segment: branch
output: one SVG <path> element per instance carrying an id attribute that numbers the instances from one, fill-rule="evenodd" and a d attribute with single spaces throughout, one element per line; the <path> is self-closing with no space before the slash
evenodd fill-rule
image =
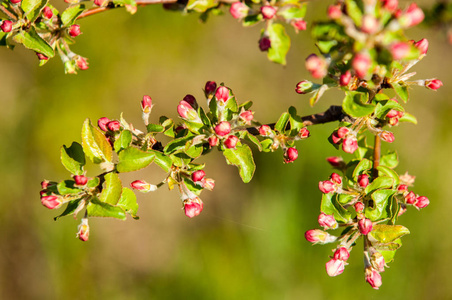
<path id="1" fill-rule="evenodd" d="M 381 139 L 379 135 L 375 135 L 374 149 L 373 156 L 373 165 L 372 174 L 374 178 L 378 177 L 378 172 L 377 167 L 378 167 L 380 163 L 381 147 Z"/>

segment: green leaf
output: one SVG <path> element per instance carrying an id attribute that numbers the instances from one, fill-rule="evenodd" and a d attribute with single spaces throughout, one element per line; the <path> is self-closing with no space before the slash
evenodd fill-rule
<path id="1" fill-rule="evenodd" d="M 145 152 L 133 147 L 129 147 L 118 154 L 119 161 L 116 168 L 120 173 L 127 172 L 136 171 L 142 169 L 146 167 L 153 162 L 155 156 L 154 152 Z"/>
<path id="2" fill-rule="evenodd" d="M 391 151 L 384 155 L 382 156 L 380 160 L 380 165 L 382 165 L 392 169 L 396 167 L 397 166 L 399 162 L 398 160 L 398 156 L 396 151 Z"/>
<path id="3" fill-rule="evenodd" d="M 50 58 L 54 57 L 54 50 L 45 40 L 41 38 L 35 30 L 34 27 L 30 27 L 29 31 L 21 31 L 15 35 L 14 34 L 13 40 L 18 43 L 23 44 L 27 48 L 35 51 L 41 53 Z"/>
<path id="4" fill-rule="evenodd" d="M 283 18 L 287 20 L 296 19 L 301 19 L 305 17 L 306 11 L 306 4 L 308 3 L 304 3 L 298 7 L 294 6 L 287 8 L 289 9 L 284 9 L 278 12 L 278 15 L 282 16 Z"/>
<path id="5" fill-rule="evenodd" d="M 197 144 L 186 148 L 185 153 L 192 158 L 195 159 L 201 156 L 203 149 L 203 145 L 201 144 Z"/>
<path id="6" fill-rule="evenodd" d="M 122 188 L 122 193 L 119 201 L 117 205 L 118 207 L 122 208 L 125 212 L 129 214 L 135 219 L 140 219 L 137 215 L 138 205 L 137 201 L 136 196 L 132 190 L 126 187 Z"/>
<path id="7" fill-rule="evenodd" d="M 99 185 L 100 181 L 101 180 L 97 177 L 95 177 L 87 181 L 87 187 L 92 188 L 97 187 Z"/>
<path id="8" fill-rule="evenodd" d="M 66 216 L 75 212 L 79 206 L 80 203 L 83 198 L 79 198 L 68 202 L 68 203 L 65 210 L 64 209 L 63 213 L 53 219 L 56 221 L 60 218 Z"/>
<path id="9" fill-rule="evenodd" d="M 347 13 L 354 22 L 358 28 L 361 27 L 362 19 L 363 15 L 362 12 L 357 3 L 357 1 L 353 0 L 345 0 L 346 8 Z"/>
<path id="10" fill-rule="evenodd" d="M 105 175 L 105 188 L 103 189 L 99 200 L 106 203 L 113 205 L 117 204 L 121 196 L 122 188 L 122 184 L 120 179 L 117 173 L 109 173 Z"/>
<path id="11" fill-rule="evenodd" d="M 260 142 L 262 146 L 262 151 L 265 152 L 270 152 L 272 151 L 271 148 L 272 143 L 273 145 L 273 140 L 271 139 L 266 139 Z"/>
<path id="12" fill-rule="evenodd" d="M 98 164 L 104 162 L 112 162 L 113 157 L 113 153 L 112 148 L 110 144 L 105 136 L 99 128 L 92 126 L 90 119 L 86 119 L 83 125 L 82 130 L 82 144 L 85 154 L 93 163 Z"/>
<path id="13" fill-rule="evenodd" d="M 381 176 L 385 175 L 391 177 L 393 180 L 394 178 L 394 185 L 398 185 L 400 181 L 398 174 L 393 170 L 385 166 L 383 166 L 381 165 L 377 167 L 377 169 L 379 172 L 379 176 Z"/>
<path id="14" fill-rule="evenodd" d="M 401 225 L 394 225 L 376 224 L 375 226 L 374 224 L 372 231 L 369 233 L 370 237 L 377 241 L 381 243 L 388 243 L 393 242 L 405 235 L 410 233 L 410 231 L 405 227 Z"/>
<path id="15" fill-rule="evenodd" d="M 244 139 L 249 141 L 253 143 L 257 146 L 259 151 L 262 151 L 262 147 L 260 142 L 258 138 L 250 133 L 246 131 L 245 130 L 246 135 L 245 133 Z"/>
<path id="16" fill-rule="evenodd" d="M 300 116 L 297 115 L 297 111 L 295 107 L 291 106 L 288 111 L 290 115 L 290 120 L 291 130 L 295 130 L 297 134 L 299 132 L 301 128 L 306 127 L 303 125 L 303 121 Z"/>
<path id="17" fill-rule="evenodd" d="M 129 147 L 132 141 L 132 132 L 128 130 L 123 130 L 120 134 L 118 138 L 115 140 L 114 144 L 114 148 L 116 152 L 120 152 L 123 149 L 125 149 Z"/>
<path id="18" fill-rule="evenodd" d="M 383 190 L 378 190 L 374 192 L 371 196 L 373 203 L 373 207 L 369 207 L 365 209 L 365 216 L 373 221 L 378 221 L 382 219 L 388 218 L 390 216 L 389 205 L 389 199 L 395 192 L 392 190 L 381 189 Z"/>
<path id="19" fill-rule="evenodd" d="M 218 1 L 214 0 L 189 0 L 186 7 L 187 10 L 193 10 L 199 12 L 204 12 L 210 8 L 212 8 L 218 5 Z"/>
<path id="20" fill-rule="evenodd" d="M 386 176 L 380 176 L 382 177 L 378 177 L 371 182 L 365 189 L 364 191 L 367 195 L 368 194 L 379 189 L 387 189 L 392 187 L 394 183 L 394 179 L 390 177 Z"/>
<path id="21" fill-rule="evenodd" d="M 385 119 L 385 118 L 389 111 L 393 109 L 395 110 L 404 112 L 403 108 L 400 104 L 393 100 L 387 100 L 383 101 L 380 101 L 377 105 L 374 113 L 375 117 L 379 118 L 380 119 Z"/>
<path id="22" fill-rule="evenodd" d="M 353 178 L 356 180 L 357 177 L 362 174 L 366 171 L 371 169 L 373 165 L 372 161 L 371 161 L 367 159 L 362 159 L 358 164 L 354 170 L 353 173 Z"/>
<path id="23" fill-rule="evenodd" d="M 167 144 L 164 148 L 164 153 L 167 154 L 173 153 L 185 150 L 187 143 L 191 141 L 193 139 L 193 135 L 189 135 L 191 136 L 186 136 L 179 138 L 173 140 Z"/>
<path id="24" fill-rule="evenodd" d="M 148 123 L 147 128 L 148 133 L 160 133 L 165 131 L 165 127 L 161 125 L 155 124 L 149 124 Z"/>
<path id="25" fill-rule="evenodd" d="M 114 206 L 104 202 L 102 202 L 97 198 L 93 198 L 87 206 L 87 212 L 89 217 L 111 217 L 119 219 L 124 220 L 126 219 L 126 215 L 123 209 L 117 206 Z"/>
<path id="26" fill-rule="evenodd" d="M 408 89 L 407 85 L 403 84 L 395 83 L 391 83 L 392 87 L 393 87 L 395 92 L 400 98 L 402 100 L 406 103 L 408 101 L 409 97 Z"/>
<path id="27" fill-rule="evenodd" d="M 268 50 L 268 54 L 267 55 L 270 60 L 277 63 L 284 65 L 286 64 L 286 54 L 288 53 L 290 46 L 290 37 L 286 34 L 284 26 L 280 24 L 274 23 L 267 27 L 267 33 L 271 42 L 271 46 Z"/>
<path id="28" fill-rule="evenodd" d="M 346 96 L 343 102 L 342 106 L 345 113 L 352 117 L 363 117 L 369 115 L 373 113 L 375 109 L 375 105 L 369 104 L 365 104 L 368 98 L 368 94 L 364 94 L 359 92 L 346 92 Z"/>
<path id="29" fill-rule="evenodd" d="M 73 24 L 76 20 L 79 15 L 85 10 L 85 5 L 83 4 L 79 4 L 77 5 L 68 7 L 61 15 L 61 20 L 63 24 L 63 26 L 69 26 Z"/>
<path id="30" fill-rule="evenodd" d="M 285 131 L 287 124 L 290 118 L 290 114 L 286 112 L 284 112 L 280 117 L 275 126 L 275 130 L 276 130 L 282 133 L 283 132 Z"/>
<path id="31" fill-rule="evenodd" d="M 171 158 L 162 153 L 158 151 L 152 150 L 150 150 L 155 156 L 154 162 L 161 168 L 166 172 L 168 172 L 171 170 L 172 162 Z"/>
<path id="32" fill-rule="evenodd" d="M 399 122 L 408 122 L 416 125 L 418 123 L 417 118 L 413 115 L 405 112 L 403 116 L 399 119 Z"/>
<path id="33" fill-rule="evenodd" d="M 245 28 L 246 27 L 254 25 L 263 19 L 263 18 L 262 14 L 258 14 L 256 15 L 251 15 L 247 16 L 243 19 L 242 24 Z"/>
<path id="34" fill-rule="evenodd" d="M 393 261 L 396 251 L 397 250 L 385 250 L 377 249 L 383 256 L 386 264 L 387 264 Z M 401 239 L 397 239 L 391 244 L 397 244 L 399 248 L 402 246 L 402 242 Z"/>
<path id="35" fill-rule="evenodd" d="M 333 215 L 337 222 L 342 223 L 346 223 L 350 220 L 351 216 L 351 213 L 344 208 L 339 202 L 337 198 L 337 194 L 334 194 L 331 193 L 327 194 L 322 194 L 321 207 L 321 212 L 322 212 L 329 215 Z"/>
<path id="36" fill-rule="evenodd" d="M 60 149 L 60 153 L 61 161 L 63 165 L 71 174 L 78 175 L 83 175 L 84 171 L 83 167 L 86 163 L 85 159 L 85 155 L 82 146 L 78 143 L 74 141 L 69 148 L 63 145 Z"/>
<path id="37" fill-rule="evenodd" d="M 61 182 L 57 185 L 58 192 L 62 195 L 77 194 L 83 191 L 79 188 L 75 186 L 75 181 L 71 180 L 66 180 Z"/>
<path id="38" fill-rule="evenodd" d="M 239 145 L 234 149 L 225 149 L 223 152 L 228 164 L 234 165 L 238 167 L 240 175 L 244 183 L 248 183 L 252 178 L 254 174 L 255 168 L 255 164 L 253 159 L 252 152 L 248 145 Z"/>
<path id="39" fill-rule="evenodd" d="M 47 2 L 47 0 L 23 0 L 21 3 L 21 7 L 25 14 L 25 16 L 29 21 L 34 22 L 39 15 L 40 11 L 46 6 Z"/>

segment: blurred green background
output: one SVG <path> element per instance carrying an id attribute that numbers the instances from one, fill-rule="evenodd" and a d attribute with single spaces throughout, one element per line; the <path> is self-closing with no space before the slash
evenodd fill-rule
<path id="1" fill-rule="evenodd" d="M 304 58 L 316 51 L 307 31 L 297 35 L 288 27 L 293 40 L 286 67 L 270 63 L 257 47 L 260 27 L 244 28 L 229 15 L 213 17 L 204 25 L 195 16 L 164 11 L 160 6 L 141 7 L 134 17 L 119 9 L 81 20 L 82 34 L 72 50 L 89 58 L 90 69 L 75 76 L 65 75 L 58 57 L 38 68 L 35 54 L 18 47 L 14 50 L 0 49 L 1 118 L 2 122 L 0 157 L 1 168 L 0 235 L 0 299 L 349 299 L 452 299 L 451 271 L 452 265 L 452 227 L 450 190 L 452 177 L 450 120 L 452 116 L 452 105 L 449 99 L 452 61 L 450 46 L 441 32 L 422 28 L 409 31 L 409 37 L 415 40 L 427 37 L 431 43 L 428 55 L 414 70 L 420 74 L 415 79 L 439 77 L 445 84 L 437 93 L 421 88 L 412 88 L 407 110 L 418 117 L 419 125 L 403 124 L 395 129 L 396 141 L 384 148 L 398 149 L 400 157 L 399 173 L 409 172 L 417 176 L 414 192 L 430 197 L 431 205 L 419 212 L 411 208 L 398 222 L 411 230 L 390 267 L 383 274 L 383 286 L 377 292 L 364 281 L 361 246 L 357 245 L 343 274 L 335 278 L 327 277 L 324 267 L 333 246 L 313 246 L 304 239 L 305 230 L 316 228 L 321 194 L 317 187 L 318 181 L 326 179 L 332 171 L 324 158 L 341 154 L 325 141 L 335 124 L 311 127 L 312 138 L 298 144 L 300 157 L 294 164 L 283 165 L 281 153 L 256 154 L 257 171 L 251 184 L 242 184 L 235 167 L 227 165 L 220 153 L 214 152 L 205 158 L 207 176 L 216 179 L 216 190 L 201 194 L 206 207 L 198 218 L 188 219 L 182 212 L 178 193 L 162 189 L 150 194 L 138 194 L 140 220 L 90 219 L 91 234 L 89 242 L 83 243 L 74 237 L 79 220 L 68 217 L 53 222 L 58 212 L 43 208 L 38 197 L 42 179 L 61 180 L 70 175 L 59 162 L 59 147 L 80 140 L 81 126 L 86 117 L 96 120 L 101 117 L 118 118 L 120 113 L 139 128 L 141 124 L 140 99 L 148 93 L 155 103 L 152 122 L 162 115 L 176 117 L 176 104 L 190 92 L 204 105 L 202 87 L 208 79 L 223 82 L 233 90 L 239 101 L 254 100 L 255 118 L 263 122 L 273 122 L 292 104 L 304 115 L 323 111 L 330 105 L 342 102 L 343 93 L 330 90 L 315 108 L 308 107 L 308 97 L 294 93 L 296 82 L 310 77 L 304 67 Z M 127 186 L 133 179 L 144 179 L 156 183 L 163 179 L 164 173 L 158 168 L 150 168 L 138 174 L 123 174 L 122 181 Z M 308 21 L 323 16 L 328 3 L 315 1 L 309 5 Z M 97 168 L 90 168 L 88 176 L 98 175 Z"/>

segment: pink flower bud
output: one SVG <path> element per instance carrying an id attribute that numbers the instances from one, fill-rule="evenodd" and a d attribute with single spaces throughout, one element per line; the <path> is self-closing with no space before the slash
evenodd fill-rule
<path id="1" fill-rule="evenodd" d="M 88 178 L 86 176 L 82 175 L 75 175 L 74 178 L 75 184 L 80 186 L 84 186 L 88 182 Z"/>
<path id="2" fill-rule="evenodd" d="M 217 86 L 215 81 L 208 81 L 205 86 L 205 92 L 207 95 L 211 94 L 215 92 Z"/>
<path id="3" fill-rule="evenodd" d="M 150 184 L 145 181 L 141 180 L 134 180 L 130 185 L 132 188 L 141 192 L 146 193 L 148 192 L 157 190 L 157 186 L 155 185 Z"/>
<path id="4" fill-rule="evenodd" d="M 403 59 L 409 54 L 410 50 L 410 45 L 406 43 L 402 42 L 396 42 L 391 45 L 389 49 L 392 55 L 394 60 L 399 60 Z"/>
<path id="5" fill-rule="evenodd" d="M 249 7 L 245 4 L 241 2 L 236 2 L 232 3 L 229 11 L 233 17 L 233 18 L 238 19 L 240 19 L 246 17 L 249 11 Z"/>
<path id="6" fill-rule="evenodd" d="M 388 121 L 389 125 L 394 126 L 396 126 L 399 122 L 399 118 L 397 117 L 395 118 L 390 118 Z"/>
<path id="7" fill-rule="evenodd" d="M 355 136 L 348 136 L 348 137 L 344 139 L 342 146 L 343 151 L 347 153 L 353 153 L 358 149 L 358 145 L 357 140 Z"/>
<path id="8" fill-rule="evenodd" d="M 224 136 L 228 135 L 231 131 L 231 127 L 230 123 L 226 121 L 223 121 L 216 125 L 215 129 L 215 133 L 220 136 Z"/>
<path id="9" fill-rule="evenodd" d="M 341 5 L 339 4 L 337 5 L 329 5 L 327 13 L 329 18 L 335 20 L 335 19 L 339 19 L 342 15 Z"/>
<path id="10" fill-rule="evenodd" d="M 386 116 L 387 118 L 391 118 L 398 117 L 399 113 L 397 110 L 391 109 L 387 114 Z"/>
<path id="11" fill-rule="evenodd" d="M 424 39 L 419 40 L 419 41 L 414 43 L 414 46 L 419 49 L 419 50 L 421 53 L 421 55 L 425 55 L 426 54 L 428 50 L 429 44 L 428 40 L 424 38 Z"/>
<path id="12" fill-rule="evenodd" d="M 185 215 L 190 218 L 194 217 L 198 215 L 202 212 L 203 208 L 203 203 L 199 197 L 194 197 L 196 198 L 186 199 L 184 202 L 184 207 Z"/>
<path id="13" fill-rule="evenodd" d="M 335 184 L 333 182 L 329 181 L 320 181 L 319 184 L 319 189 L 322 193 L 327 194 L 333 192 L 335 192 L 337 188 Z"/>
<path id="14" fill-rule="evenodd" d="M 366 273 L 366 281 L 373 287 L 371 288 L 378 289 L 382 285 L 382 281 L 381 276 L 378 271 L 374 270 L 373 268 L 369 267 L 370 268 L 366 268 L 365 275 Z"/>
<path id="15" fill-rule="evenodd" d="M 340 144 L 342 142 L 342 138 L 339 137 L 337 131 L 336 131 L 332 133 L 331 138 L 334 144 Z"/>
<path id="16" fill-rule="evenodd" d="M 363 211 L 365 207 L 363 203 L 364 202 L 359 202 L 361 201 L 357 202 L 354 205 L 354 209 L 355 207 L 356 212 L 361 212 Z"/>
<path id="17" fill-rule="evenodd" d="M 403 19 L 402 21 L 402 25 L 408 27 L 414 26 L 422 22 L 424 18 L 424 14 L 422 10 L 418 7 L 416 3 L 412 3 L 401 17 Z"/>
<path id="18" fill-rule="evenodd" d="M 218 145 L 219 141 L 217 137 L 215 136 L 211 136 L 208 138 L 208 142 L 211 147 L 214 147 Z"/>
<path id="19" fill-rule="evenodd" d="M 272 6 L 266 5 L 264 6 L 262 6 L 260 10 L 261 10 L 261 14 L 263 15 L 264 19 L 268 19 L 267 20 L 271 19 L 275 16 L 276 12 L 276 8 Z"/>
<path id="20" fill-rule="evenodd" d="M 421 209 L 419 208 L 424 208 L 429 205 L 429 200 L 428 198 L 424 196 L 420 196 L 419 198 L 418 196 L 414 205 L 418 208 Z"/>
<path id="21" fill-rule="evenodd" d="M 326 270 L 327 274 L 331 277 L 334 277 L 339 275 L 343 273 L 345 265 L 345 262 L 341 260 L 333 259 L 332 259 L 326 263 Z"/>
<path id="22" fill-rule="evenodd" d="M 344 163 L 343 159 L 341 157 L 333 156 L 334 157 L 329 157 L 328 156 L 327 161 L 331 166 L 336 167 L 342 166 Z"/>
<path id="23" fill-rule="evenodd" d="M 50 196 L 45 196 L 41 197 L 41 204 L 50 209 L 55 209 L 59 208 L 62 204 L 63 203 L 61 199 L 57 196 L 53 195 L 48 195 Z"/>
<path id="24" fill-rule="evenodd" d="M 211 191 L 214 189 L 215 185 L 215 180 L 210 178 L 204 178 L 203 181 L 203 187 L 208 190 Z"/>
<path id="25" fill-rule="evenodd" d="M 115 132 L 113 131 L 119 131 L 121 127 L 121 125 L 119 121 L 115 120 L 108 122 L 107 125 L 108 130 Z"/>
<path id="26" fill-rule="evenodd" d="M 229 135 L 225 141 L 224 142 L 225 147 L 229 149 L 235 148 L 237 143 L 238 143 L 239 139 L 239 138 L 233 135 Z"/>
<path id="27" fill-rule="evenodd" d="M 398 7 L 398 0 L 382 0 L 383 8 L 391 12 L 395 11 Z"/>
<path id="28" fill-rule="evenodd" d="M 87 218 L 83 218 L 81 221 L 81 223 L 78 227 L 77 237 L 81 240 L 83 241 L 87 241 L 89 237 L 89 229 L 88 220 Z"/>
<path id="29" fill-rule="evenodd" d="M 20 3 L 22 1 L 20 0 L 10 0 L 11 3 L 16 4 Z"/>
<path id="30" fill-rule="evenodd" d="M 8 33 L 6 32 L 11 32 L 12 28 L 13 22 L 9 20 L 4 20 L 0 26 L 0 28 L 3 32 Z"/>
<path id="31" fill-rule="evenodd" d="M 143 112 L 150 113 L 150 112 L 152 108 L 152 100 L 150 96 L 146 95 L 144 95 L 142 101 L 141 100 L 141 105 Z"/>
<path id="32" fill-rule="evenodd" d="M 395 138 L 392 132 L 387 131 L 383 131 L 380 135 L 382 139 L 383 140 L 389 143 L 392 143 L 395 139 Z"/>
<path id="33" fill-rule="evenodd" d="M 347 248 L 343 247 L 339 247 L 335 252 L 333 257 L 337 260 L 347 261 L 350 255 L 350 254 Z"/>
<path id="34" fill-rule="evenodd" d="M 340 79 L 340 85 L 343 86 L 348 86 L 351 80 L 351 73 L 348 69 L 344 74 L 341 74 Z"/>
<path id="35" fill-rule="evenodd" d="M 361 234 L 366 235 L 370 232 L 372 231 L 373 225 L 371 220 L 366 218 L 362 219 L 361 218 L 358 222 L 358 228 Z"/>
<path id="36" fill-rule="evenodd" d="M 287 149 L 284 155 L 284 162 L 286 163 L 290 163 L 294 161 L 298 158 L 298 152 L 296 148 L 292 147 L 291 147 Z"/>
<path id="37" fill-rule="evenodd" d="M 45 180 L 41 182 L 41 187 L 43 190 L 47 189 L 50 185 L 50 181 L 46 180 Z"/>
<path id="38" fill-rule="evenodd" d="M 322 212 L 318 217 L 318 222 L 321 227 L 324 227 L 325 230 L 330 229 L 336 229 L 338 226 L 338 224 L 333 215 L 328 215 Z"/>
<path id="39" fill-rule="evenodd" d="M 296 20 L 291 23 L 293 27 L 297 30 L 303 31 L 306 30 L 307 26 L 306 21 L 302 20 Z"/>
<path id="40" fill-rule="evenodd" d="M 441 81 L 437 79 L 432 79 L 430 80 L 426 80 L 425 83 L 425 87 L 432 90 L 436 90 L 440 88 L 443 84 L 442 81 Z"/>
<path id="41" fill-rule="evenodd" d="M 321 58 L 314 54 L 310 54 L 312 55 L 308 56 L 305 62 L 306 69 L 309 71 L 314 78 L 322 78 L 326 76 L 327 74 L 327 65 L 324 59 Z"/>
<path id="42" fill-rule="evenodd" d="M 352 67 L 359 78 L 364 78 L 369 70 L 372 62 L 370 57 L 366 54 L 357 53 L 353 59 L 352 63 Z"/>
<path id="43" fill-rule="evenodd" d="M 178 113 L 181 118 L 185 120 L 192 121 L 196 122 L 201 123 L 201 121 L 195 109 L 187 102 L 183 100 L 181 100 L 177 108 Z"/>
<path id="44" fill-rule="evenodd" d="M 205 176 L 205 172 L 203 170 L 199 170 L 194 172 L 193 172 L 191 176 L 192 180 L 195 182 L 201 181 Z"/>
<path id="45" fill-rule="evenodd" d="M 362 20 L 361 31 L 365 32 L 363 33 L 373 34 L 377 32 L 379 28 L 379 23 L 377 19 L 373 16 L 367 14 L 363 16 Z"/>
<path id="46" fill-rule="evenodd" d="M 358 183 L 360 187 L 364 188 L 368 186 L 369 184 L 369 176 L 366 174 L 362 174 L 358 176 Z"/>
<path id="47" fill-rule="evenodd" d="M 80 27 L 79 25 L 75 24 L 74 24 L 70 26 L 69 31 L 69 35 L 72 37 L 76 37 L 81 34 Z"/>
<path id="48" fill-rule="evenodd" d="M 330 177 L 332 182 L 333 182 L 339 185 L 342 184 L 342 179 L 340 175 L 336 173 L 332 173 Z"/>
<path id="49" fill-rule="evenodd" d="M 407 204 L 411 204 L 411 205 L 415 203 L 416 201 L 416 196 L 413 191 L 409 192 L 406 196 L 405 194 L 405 201 Z"/>
<path id="50" fill-rule="evenodd" d="M 324 244 L 333 242 L 337 240 L 337 237 L 331 235 L 326 232 L 319 229 L 311 229 L 313 230 L 308 230 L 305 234 L 305 236 L 306 240 L 312 243 L 317 244 Z"/>
<path id="51" fill-rule="evenodd" d="M 313 83 L 309 81 L 307 81 L 303 80 L 305 81 L 300 81 L 296 86 L 296 87 L 295 91 L 299 94 L 305 94 L 311 91 L 312 89 Z"/>
<path id="52" fill-rule="evenodd" d="M 385 265 L 385 261 L 383 255 L 379 252 L 374 252 L 371 257 L 370 260 L 370 262 L 373 268 L 379 272 L 384 272 Z"/>
<path id="53" fill-rule="evenodd" d="M 301 128 L 298 134 L 298 135 L 301 139 L 305 139 L 309 137 L 310 135 L 310 134 L 309 130 L 305 127 L 304 127 L 302 128 Z"/>
<path id="54" fill-rule="evenodd" d="M 39 60 L 48 60 L 49 58 L 43 54 L 41 53 L 36 52 L 36 54 Z"/>
<path id="55" fill-rule="evenodd" d="M 346 127 L 340 127 L 337 131 L 337 136 L 340 138 L 344 138 L 350 131 L 350 129 Z"/>
<path id="56" fill-rule="evenodd" d="M 400 184 L 397 189 L 399 193 L 403 193 L 407 191 L 408 189 L 407 185 L 403 184 Z"/>
<path id="57" fill-rule="evenodd" d="M 263 136 L 269 136 L 272 132 L 270 126 L 266 125 L 263 125 L 259 127 L 259 134 Z"/>
<path id="58" fill-rule="evenodd" d="M 182 99 L 192 106 L 195 110 L 196 108 L 197 110 L 198 106 L 196 99 L 193 95 L 189 94 L 188 94 Z"/>
<path id="59" fill-rule="evenodd" d="M 80 56 L 78 56 L 76 60 L 77 67 L 81 70 L 85 70 L 89 68 L 88 65 L 88 64 L 85 58 Z"/>
<path id="60" fill-rule="evenodd" d="M 253 120 L 253 112 L 248 110 L 249 111 L 245 111 L 241 113 L 240 113 L 239 117 L 247 124 L 250 125 L 252 120 Z"/>
<path id="61" fill-rule="evenodd" d="M 259 49 L 262 51 L 267 51 L 270 47 L 271 49 L 271 40 L 267 37 L 265 36 L 261 38 L 258 43 L 259 43 Z"/>
<path id="62" fill-rule="evenodd" d="M 51 8 L 47 6 L 45 7 L 44 8 L 42 12 L 44 17 L 48 19 L 51 19 L 53 16 L 53 12 Z"/>
<path id="63" fill-rule="evenodd" d="M 110 121 L 111 120 L 106 117 L 103 117 L 98 120 L 98 125 L 100 129 L 104 131 L 108 131 L 107 125 Z"/>
<path id="64" fill-rule="evenodd" d="M 217 100 L 218 101 L 222 101 L 224 103 L 228 101 L 229 97 L 229 90 L 228 88 L 224 86 L 220 86 L 216 91 L 215 96 Z"/>

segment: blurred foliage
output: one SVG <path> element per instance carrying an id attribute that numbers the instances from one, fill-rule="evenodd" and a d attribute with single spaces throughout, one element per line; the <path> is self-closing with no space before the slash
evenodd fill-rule
<path id="1" fill-rule="evenodd" d="M 77 221 L 70 218 L 53 222 L 55 212 L 43 208 L 39 200 L 40 181 L 46 176 L 63 179 L 68 175 L 59 162 L 59 147 L 79 139 L 80 127 L 86 118 L 117 117 L 122 110 L 128 120 L 140 127 L 140 100 L 145 93 L 151 95 L 155 104 L 153 114 L 175 117 L 177 104 L 188 92 L 202 100 L 201 87 L 208 79 L 226 83 L 242 101 L 253 100 L 257 119 L 273 120 L 291 105 L 295 105 L 301 115 L 316 113 L 343 99 L 342 93 L 330 92 L 316 108 L 309 108 L 308 97 L 294 93 L 295 83 L 310 76 L 304 69 L 304 58 L 314 51 L 307 32 L 292 36 L 293 42 L 285 68 L 268 62 L 264 54 L 260 55 L 255 38 L 259 28 L 242 29 L 240 24 L 228 16 L 210 18 L 206 25 L 199 23 L 196 15 L 181 16 L 156 6 L 140 9 L 135 16 L 119 10 L 84 19 L 78 44 L 90 59 L 90 69 L 75 76 L 62 76 L 60 63 L 54 59 L 40 69 L 35 62 L 36 56 L 28 51 L 0 49 L 2 121 L 0 160 L 2 166 L 1 179 L 0 225 L 2 240 L 0 244 L 0 299 L 345 299 L 350 297 L 350 286 L 354 297 L 365 299 L 452 299 L 450 280 L 452 240 L 448 232 L 452 229 L 450 192 L 452 136 L 450 132 L 451 103 L 448 98 L 451 66 L 450 49 L 441 38 L 426 30 L 411 30 L 407 34 L 416 41 L 426 36 L 430 42 L 429 54 L 417 68 L 419 78 L 441 78 L 446 85 L 436 93 L 419 88 L 411 90 L 410 112 L 418 116 L 419 125 L 404 124 L 395 130 L 396 141 L 387 148 L 398 149 L 401 162 L 398 169 L 417 176 L 415 192 L 428 196 L 432 204 L 421 213 L 413 212 L 400 218 L 413 234 L 406 237 L 396 260 L 384 274 L 384 284 L 378 292 L 370 289 L 363 279 L 361 254 L 352 252 L 349 266 L 338 278 L 329 278 L 323 267 L 333 253 L 325 246 L 313 246 L 304 239 L 304 232 L 316 226 L 321 194 L 317 189 L 318 182 L 332 172 L 324 158 L 339 154 L 326 140 L 335 124 L 311 127 L 312 137 L 300 145 L 298 161 L 290 165 L 283 164 L 280 153 L 256 155 L 256 176 L 250 184 L 242 183 L 233 166 L 228 166 L 218 152 L 206 158 L 206 174 L 217 180 L 216 191 L 204 194 L 205 210 L 196 219 L 189 219 L 184 216 L 177 193 L 163 190 L 138 197 L 140 221 L 103 220 L 90 222 L 92 239 L 84 244 L 75 238 Z M 326 4 L 316 1 L 308 8 L 317 15 L 307 15 L 307 21 L 324 16 Z M 152 183 L 162 179 L 163 173 L 156 168 L 141 175 Z M 129 184 L 133 179 L 124 174 L 122 181 Z M 104 52 L 98 52 L 98 44 L 105 45 Z"/>

